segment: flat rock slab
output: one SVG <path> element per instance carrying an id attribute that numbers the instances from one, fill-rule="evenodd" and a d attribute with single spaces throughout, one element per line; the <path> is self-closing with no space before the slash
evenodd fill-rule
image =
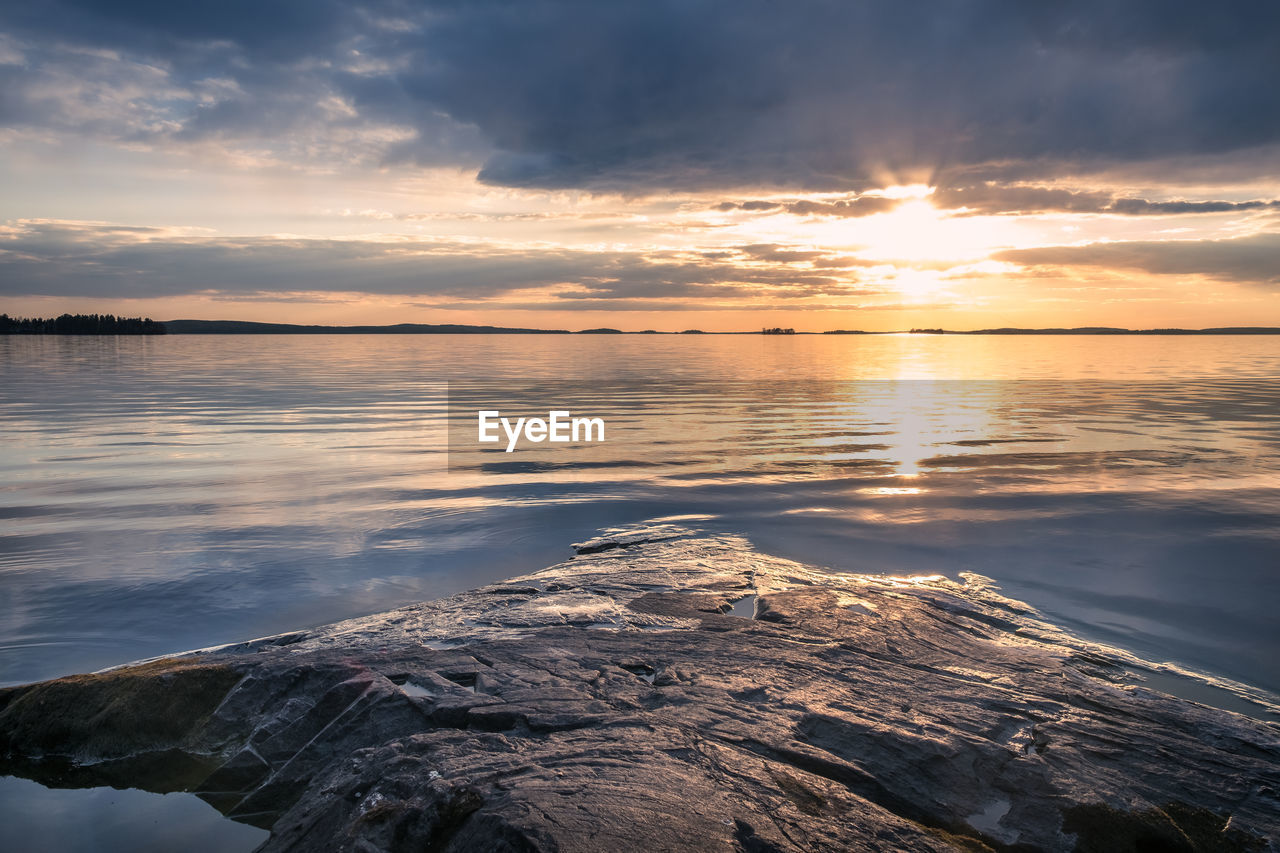
<path id="1" fill-rule="evenodd" d="M 1070 638 L 978 578 L 896 578 L 834 574 L 755 552 L 744 539 L 659 525 L 616 531 L 577 546 L 578 556 L 542 572 L 437 601 L 320 628 L 0 691 L 0 771 L 57 786 L 109 785 L 196 792 L 230 817 L 272 830 L 261 850 L 610 851 L 1083 850 L 1280 850 L 1280 735 L 1272 724 L 1185 701 L 1140 687 L 1133 658 Z"/>

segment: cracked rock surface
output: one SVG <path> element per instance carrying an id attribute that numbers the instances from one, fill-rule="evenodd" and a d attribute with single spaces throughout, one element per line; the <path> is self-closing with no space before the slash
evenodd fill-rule
<path id="1" fill-rule="evenodd" d="M 261 850 L 608 851 L 1083 850 L 1280 850 L 1280 734 L 1274 725 L 1143 689 L 1124 655 L 1072 639 L 973 575 L 963 581 L 832 574 L 753 551 L 745 540 L 661 524 L 615 531 L 575 547 L 578 556 L 544 571 L 447 598 L 330 626 L 0 691 L 0 771 L 57 786 L 107 785 L 196 792 L 230 817 L 272 830 Z"/>

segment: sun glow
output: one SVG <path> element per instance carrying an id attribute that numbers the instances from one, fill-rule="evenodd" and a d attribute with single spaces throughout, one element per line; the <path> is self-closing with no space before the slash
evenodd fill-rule
<path id="1" fill-rule="evenodd" d="M 722 234 L 735 240 L 809 248 L 816 251 L 829 251 L 874 262 L 938 269 L 985 261 L 993 251 L 1037 243 L 1037 236 L 1027 224 L 1010 217 L 958 215 L 936 208 L 931 201 L 934 188 L 922 184 L 895 186 L 868 192 L 861 196 L 889 199 L 897 203 L 883 212 L 859 216 L 795 215 L 782 212 L 765 216 L 737 214 L 729 219 L 733 227 Z M 916 277 L 908 287 L 915 292 L 937 290 L 937 281 Z M 832 204 L 830 195 L 801 199 L 816 204 Z"/>
<path id="2" fill-rule="evenodd" d="M 892 279 L 892 283 L 907 301 L 920 301 L 935 295 L 947 285 L 941 272 L 928 270 L 904 269 L 898 272 Z"/>
<path id="3" fill-rule="evenodd" d="M 866 194 L 892 199 L 926 199 L 934 193 L 934 188 L 926 184 L 912 184 L 910 185 L 898 185 L 887 187 L 882 190 L 869 192 Z"/>
<path id="4" fill-rule="evenodd" d="M 866 218 L 851 229 L 867 247 L 862 255 L 875 259 L 923 262 L 963 262 L 983 259 L 997 248 L 1016 244 L 1017 226 L 1007 220 L 1000 220 L 993 217 L 956 217 L 939 210 L 926 199 L 916 198 L 904 202 L 891 211 Z"/>

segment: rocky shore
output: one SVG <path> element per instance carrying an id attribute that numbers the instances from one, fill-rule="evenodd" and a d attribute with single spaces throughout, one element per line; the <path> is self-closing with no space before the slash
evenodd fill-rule
<path id="1" fill-rule="evenodd" d="M 63 787 L 100 785 L 194 791 L 230 817 L 272 830 L 262 850 L 611 851 L 1081 850 L 1280 850 L 1280 730 L 1274 725 L 1145 689 L 1131 658 L 1069 638 L 974 575 L 963 581 L 832 574 L 756 552 L 743 540 L 657 523 L 579 544 L 576 557 L 542 572 L 436 601 L 320 628 L 0 691 L 0 772 Z"/>

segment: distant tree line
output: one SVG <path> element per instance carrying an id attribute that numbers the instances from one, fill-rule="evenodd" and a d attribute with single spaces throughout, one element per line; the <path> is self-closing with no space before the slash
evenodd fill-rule
<path id="1" fill-rule="evenodd" d="M 0 334 L 108 335 L 154 335 L 167 333 L 164 324 L 147 318 L 128 318 L 107 314 L 70 315 L 64 314 L 55 318 L 13 318 L 0 313 Z"/>

